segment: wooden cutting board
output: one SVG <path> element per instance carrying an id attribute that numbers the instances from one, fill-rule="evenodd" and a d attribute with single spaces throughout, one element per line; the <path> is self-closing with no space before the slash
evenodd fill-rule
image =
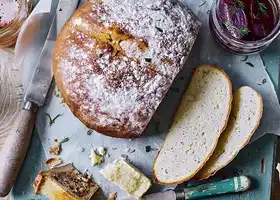
<path id="1" fill-rule="evenodd" d="M 0 49 L 0 150 L 1 150 L 11 126 L 12 126 L 19 112 L 23 91 L 18 72 L 14 65 L 13 57 L 13 53 L 12 49 Z"/>
<path id="2" fill-rule="evenodd" d="M 0 152 L 8 134 L 9 130 L 16 118 L 19 112 L 23 91 L 18 72 L 14 65 L 13 56 L 13 49 L 0 49 Z M 0 200 L 8 200 L 10 197 L 1 198 L 0 196 Z"/>

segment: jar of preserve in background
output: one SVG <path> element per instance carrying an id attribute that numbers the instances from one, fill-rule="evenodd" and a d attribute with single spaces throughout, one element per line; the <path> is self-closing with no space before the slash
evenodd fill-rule
<path id="1" fill-rule="evenodd" d="M 0 0 L 0 47 L 6 47 L 11 45 L 15 43 L 19 32 L 19 30 L 25 20 L 28 16 L 31 11 L 32 8 L 33 0 Z"/>
<path id="2" fill-rule="evenodd" d="M 209 19 L 210 29 L 215 39 L 222 47 L 231 52 L 238 54 L 247 55 L 257 53 L 263 50 L 270 45 L 273 40 L 280 34 L 280 0 L 216 0 L 211 8 Z"/>

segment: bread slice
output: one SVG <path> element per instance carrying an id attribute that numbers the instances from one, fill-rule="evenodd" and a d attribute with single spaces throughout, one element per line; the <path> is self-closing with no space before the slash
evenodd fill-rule
<path id="1" fill-rule="evenodd" d="M 221 133 L 222 133 L 226 126 L 230 114 L 232 101 L 232 86 L 229 78 L 224 71 L 216 67 L 205 65 L 201 65 L 194 71 L 192 79 L 175 116 L 174 122 L 166 138 L 162 148 L 154 162 L 153 172 L 156 180 L 159 184 L 179 184 L 193 177 L 203 166 L 212 154 L 216 146 Z"/>
<path id="2" fill-rule="evenodd" d="M 251 137 L 259 125 L 262 116 L 263 108 L 263 104 L 261 96 L 254 90 L 249 87 L 245 86 L 240 88 L 234 92 L 233 101 L 233 106 L 229 122 L 225 130 L 222 134 L 220 138 L 217 146 L 213 154 L 210 158 L 206 164 L 198 173 L 194 178 L 201 179 L 205 179 L 215 174 L 219 170 L 224 167 L 229 163 L 236 157 L 238 153 L 249 141 Z"/>
<path id="3" fill-rule="evenodd" d="M 82 175 L 72 164 L 67 164 L 67 165 L 59 167 L 54 168 L 46 171 L 41 171 L 37 176 L 34 182 L 33 188 L 35 193 L 43 195 L 47 197 L 51 200 L 90 200 L 93 194 L 98 190 L 99 186 L 93 182 L 91 178 L 87 176 Z"/>

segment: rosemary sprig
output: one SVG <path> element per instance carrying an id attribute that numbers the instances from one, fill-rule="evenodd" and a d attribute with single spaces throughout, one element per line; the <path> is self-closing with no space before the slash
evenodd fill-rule
<path id="1" fill-rule="evenodd" d="M 249 56 L 245 56 L 245 58 L 240 61 L 244 61 L 243 62 L 247 61 L 248 57 Z"/>
<path id="2" fill-rule="evenodd" d="M 70 138 L 66 137 L 60 142 L 61 144 L 69 141 L 69 139 Z"/>
<path id="3" fill-rule="evenodd" d="M 112 37 L 110 33 L 108 33 L 108 38 L 111 43 L 113 41 Z"/>
<path id="4" fill-rule="evenodd" d="M 199 5 L 199 7 L 201 7 L 207 3 L 207 0 L 204 1 L 204 2 Z"/>
<path id="5" fill-rule="evenodd" d="M 164 31 L 160 28 L 156 26 L 155 27 L 159 32 L 163 32 Z"/>
<path id="6" fill-rule="evenodd" d="M 150 58 L 145 58 L 145 61 L 151 63 L 152 61 L 152 59 Z"/>
<path id="7" fill-rule="evenodd" d="M 247 65 L 251 67 L 255 67 L 254 66 L 251 62 L 246 62 Z"/>
<path id="8" fill-rule="evenodd" d="M 250 31 L 247 27 L 243 27 L 245 28 L 242 28 L 238 31 L 240 31 L 240 34 L 245 35 L 247 35 Z"/>
<path id="9" fill-rule="evenodd" d="M 52 117 L 49 115 L 51 114 L 46 113 L 47 117 L 48 115 L 49 121 L 49 126 L 53 126 L 51 125 L 54 124 L 56 119 L 57 119 L 57 118 L 62 116 L 62 114 L 60 114 L 56 115 L 52 120 Z"/>

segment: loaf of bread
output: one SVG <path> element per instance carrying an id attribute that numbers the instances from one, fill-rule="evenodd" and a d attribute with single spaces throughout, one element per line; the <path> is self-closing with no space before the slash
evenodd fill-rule
<path id="1" fill-rule="evenodd" d="M 212 154 L 217 144 L 220 135 L 226 126 L 231 111 L 232 95 L 232 87 L 228 76 L 221 69 L 211 66 L 204 65 L 200 66 L 194 71 L 193 76 L 176 114 L 173 124 L 157 157 L 154 162 L 154 166 L 153 168 L 155 180 L 160 184 L 179 184 L 193 177 L 203 166 Z"/>
<path id="2" fill-rule="evenodd" d="M 220 138 L 217 146 L 213 154 L 210 158 L 206 164 L 198 173 L 195 177 L 197 179 L 205 179 L 215 174 L 219 170 L 224 167 L 229 163 L 236 157 L 238 153 L 248 142 L 260 123 L 262 115 L 263 109 L 263 104 L 261 96 L 254 90 L 249 87 L 245 86 L 240 88 L 234 92 L 233 101 L 233 105 L 229 122 L 225 130 L 222 134 Z"/>
<path id="3" fill-rule="evenodd" d="M 190 52 L 198 32 L 200 24 L 192 13 L 178 2 L 169 0 L 128 0 L 124 1 L 116 0 L 96 0 L 85 3 L 77 10 L 63 28 L 57 39 L 54 52 L 53 69 L 56 82 L 64 100 L 74 115 L 78 118 L 88 127 L 108 136 L 124 138 L 133 138 L 141 135 L 171 85 L 173 80 L 182 67 Z"/>

